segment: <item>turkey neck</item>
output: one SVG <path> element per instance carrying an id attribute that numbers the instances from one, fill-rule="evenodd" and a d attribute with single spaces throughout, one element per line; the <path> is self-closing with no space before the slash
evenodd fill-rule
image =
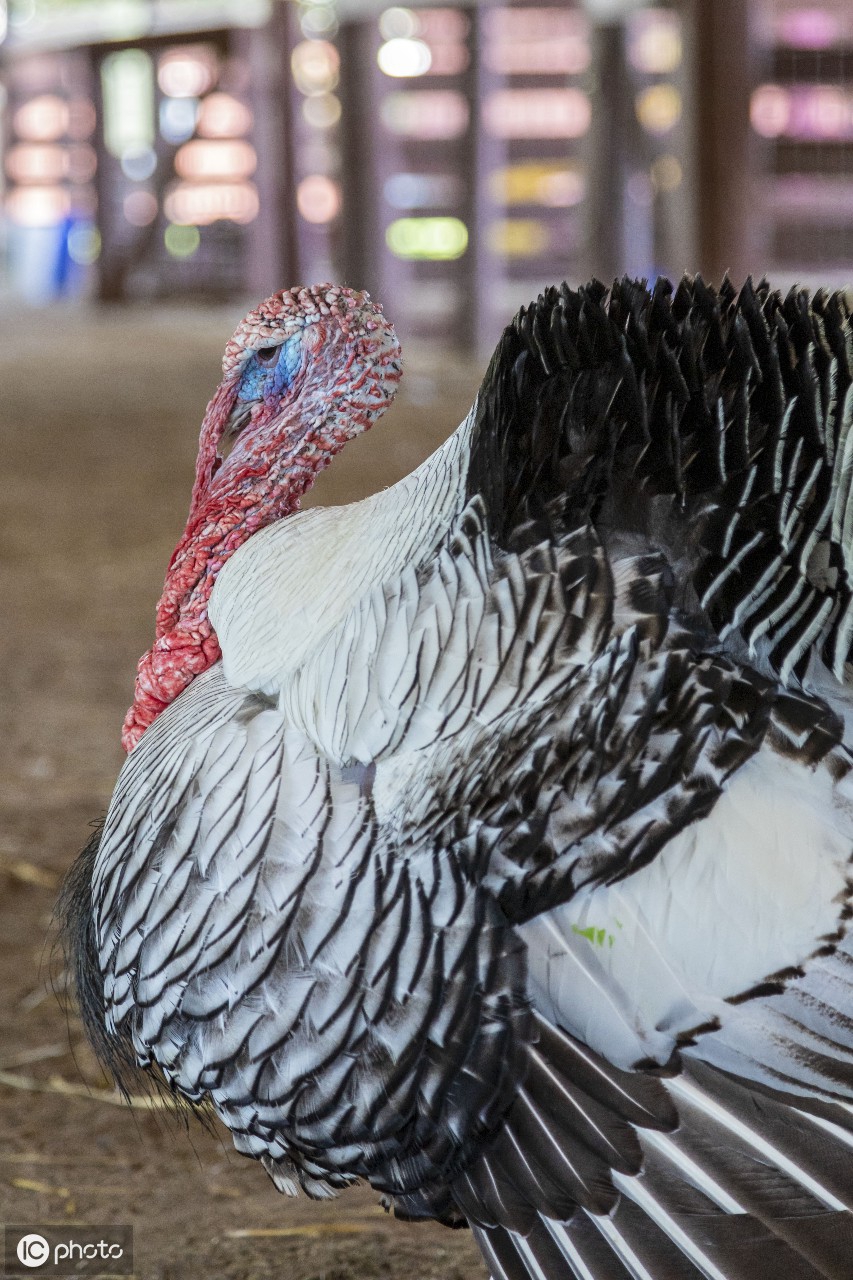
<path id="1" fill-rule="evenodd" d="M 134 699 L 122 728 L 122 746 L 130 752 L 146 729 L 192 680 L 221 658 L 220 646 L 208 616 L 208 601 L 220 569 L 247 538 L 265 526 L 293 513 L 317 474 L 332 458 L 329 449 L 312 449 L 312 435 L 305 435 L 300 456 L 277 458 L 262 467 L 257 461 L 238 470 L 222 465 L 215 455 L 208 463 L 201 449 L 189 521 L 172 557 L 156 615 L 155 643 L 138 662 Z"/>

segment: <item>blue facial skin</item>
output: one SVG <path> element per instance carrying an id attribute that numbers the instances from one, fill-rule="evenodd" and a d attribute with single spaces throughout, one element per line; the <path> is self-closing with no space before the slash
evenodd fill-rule
<path id="1" fill-rule="evenodd" d="M 297 333 L 277 348 L 279 357 L 273 362 L 261 360 L 257 351 L 249 358 L 241 378 L 237 395 L 238 401 L 251 401 L 277 399 L 292 383 L 300 366 L 302 354 L 301 334 Z"/>

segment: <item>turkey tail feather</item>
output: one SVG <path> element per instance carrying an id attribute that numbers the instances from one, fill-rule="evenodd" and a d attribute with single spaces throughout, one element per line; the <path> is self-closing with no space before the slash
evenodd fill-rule
<path id="1" fill-rule="evenodd" d="M 611 1177 L 619 1198 L 607 1214 L 580 1207 L 565 1222 L 539 1214 L 526 1232 L 474 1224 L 474 1233 L 494 1280 L 777 1280 L 848 1280 L 853 1270 L 853 1177 L 851 1170 L 851 1114 L 843 1107 L 827 1108 L 827 1115 L 811 1115 L 791 1107 L 783 1100 L 744 1086 L 706 1065 L 689 1063 L 681 1076 L 665 1082 L 682 1120 L 676 1130 L 638 1129 L 643 1155 L 643 1169 L 637 1176 L 616 1172 Z"/>

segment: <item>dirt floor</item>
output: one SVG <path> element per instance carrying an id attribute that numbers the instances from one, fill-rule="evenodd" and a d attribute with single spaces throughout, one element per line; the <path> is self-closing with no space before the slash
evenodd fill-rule
<path id="1" fill-rule="evenodd" d="M 268 1276 L 291 1280 L 468 1280 L 485 1274 L 468 1233 L 396 1223 L 385 1216 L 370 1188 L 356 1189 L 329 1206 L 279 1197 L 258 1166 L 235 1155 L 226 1133 L 180 1128 L 162 1112 L 121 1107 L 53 990 L 65 986 L 61 965 L 51 954 L 53 905 L 62 874 L 87 838 L 89 822 L 104 813 L 121 760 L 117 731 L 129 700 L 136 658 L 149 644 L 163 571 L 187 510 L 198 424 L 216 381 L 222 345 L 242 312 L 240 308 L 203 312 L 76 312 L 60 310 L 0 318 L 0 670 L 0 1221 L 11 1224 L 62 1223 L 133 1224 L 137 1275 L 148 1280 L 259 1280 Z M 318 484 L 314 499 L 327 503 L 360 497 L 404 475 L 436 446 L 465 413 L 476 385 L 476 370 L 422 353 L 411 355 L 399 400 L 386 421 L 350 447 Z"/>

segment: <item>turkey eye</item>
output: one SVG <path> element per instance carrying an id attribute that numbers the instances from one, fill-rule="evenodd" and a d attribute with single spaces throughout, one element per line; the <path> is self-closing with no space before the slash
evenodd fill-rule
<path id="1" fill-rule="evenodd" d="M 259 363 L 266 365 L 271 365 L 277 362 L 281 347 L 275 346 L 259 348 L 256 353 Z"/>

